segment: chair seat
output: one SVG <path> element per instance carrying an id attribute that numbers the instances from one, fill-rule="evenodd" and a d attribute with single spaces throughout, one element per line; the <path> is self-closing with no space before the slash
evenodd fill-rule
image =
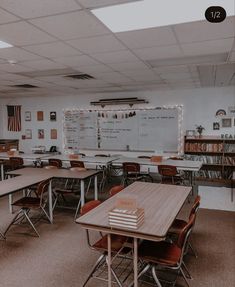
<path id="1" fill-rule="evenodd" d="M 14 202 L 12 205 L 20 207 L 33 208 L 39 208 L 40 206 L 40 198 L 38 197 L 24 197 Z"/>
<path id="2" fill-rule="evenodd" d="M 152 263 L 164 265 L 172 267 L 176 267 L 178 262 L 179 262 L 181 254 L 181 250 L 176 244 L 167 242 L 165 241 L 158 242 L 148 241 L 146 240 L 140 245 L 138 253 L 140 258 L 144 260 Z"/>
<path id="3" fill-rule="evenodd" d="M 76 192 L 72 189 L 55 189 L 54 191 L 59 194 L 73 194 Z"/>
<path id="4" fill-rule="evenodd" d="M 118 235 L 111 235 L 111 248 L 112 252 L 117 252 L 122 248 L 124 243 L 127 241 L 127 237 Z M 108 249 L 108 244 L 107 235 L 106 235 L 103 237 L 93 245 L 93 248 L 100 250 L 107 251 Z"/>
<path id="5" fill-rule="evenodd" d="M 179 234 L 182 229 L 187 225 L 187 222 L 183 220 L 179 219 L 175 219 L 168 232 L 169 233 Z"/>

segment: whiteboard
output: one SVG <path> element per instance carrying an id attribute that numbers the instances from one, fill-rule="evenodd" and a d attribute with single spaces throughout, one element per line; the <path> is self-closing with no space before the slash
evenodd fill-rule
<path id="1" fill-rule="evenodd" d="M 71 150 L 86 149 L 119 150 L 142 151 L 163 151 L 174 152 L 179 151 L 179 139 L 181 132 L 179 129 L 179 111 L 178 107 L 170 108 L 159 107 L 154 109 L 137 110 L 126 110 L 110 111 L 106 110 L 98 111 L 84 111 L 80 110 L 74 111 L 66 111 L 64 114 L 64 134 L 65 142 L 64 147 Z"/>

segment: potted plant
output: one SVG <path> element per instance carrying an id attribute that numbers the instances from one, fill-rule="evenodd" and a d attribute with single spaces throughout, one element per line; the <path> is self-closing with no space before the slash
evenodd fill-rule
<path id="1" fill-rule="evenodd" d="M 205 128 L 201 125 L 197 126 L 196 124 L 196 130 L 198 133 L 200 138 L 202 135 L 203 130 L 205 130 Z"/>

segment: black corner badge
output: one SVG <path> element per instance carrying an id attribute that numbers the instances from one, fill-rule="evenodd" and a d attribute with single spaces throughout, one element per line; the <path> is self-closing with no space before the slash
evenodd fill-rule
<path id="1" fill-rule="evenodd" d="M 207 20 L 208 21 L 212 23 L 219 23 L 225 20 L 226 16 L 226 11 L 223 7 L 219 6 L 210 6 L 205 12 L 205 17 Z"/>

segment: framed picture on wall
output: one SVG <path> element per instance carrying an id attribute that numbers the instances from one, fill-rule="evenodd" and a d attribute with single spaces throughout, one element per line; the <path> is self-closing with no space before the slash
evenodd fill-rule
<path id="1" fill-rule="evenodd" d="M 31 121 L 31 112 L 30 111 L 26 111 L 25 114 L 25 121 Z"/>
<path id="2" fill-rule="evenodd" d="M 32 129 L 26 129 L 25 132 L 25 139 L 32 139 Z"/>
<path id="3" fill-rule="evenodd" d="M 38 129 L 38 139 L 44 139 L 44 129 Z"/>
<path id="4" fill-rule="evenodd" d="M 232 127 L 232 118 L 222 118 L 221 121 L 221 127 L 225 128 L 229 128 Z"/>
<path id="5" fill-rule="evenodd" d="M 50 121 L 56 121 L 56 112 L 54 111 L 52 112 L 50 112 Z"/>
<path id="6" fill-rule="evenodd" d="M 218 122 L 214 122 L 213 125 L 213 130 L 219 130 L 220 128 L 220 123 Z"/>
<path id="7" fill-rule="evenodd" d="M 57 139 L 57 129 L 51 129 L 51 139 Z"/>
<path id="8" fill-rule="evenodd" d="M 186 130 L 186 137 L 189 138 L 195 137 L 196 133 L 195 130 Z"/>
<path id="9" fill-rule="evenodd" d="M 37 121 L 43 121 L 43 117 L 44 119 L 43 115 L 43 111 L 37 111 Z"/>

